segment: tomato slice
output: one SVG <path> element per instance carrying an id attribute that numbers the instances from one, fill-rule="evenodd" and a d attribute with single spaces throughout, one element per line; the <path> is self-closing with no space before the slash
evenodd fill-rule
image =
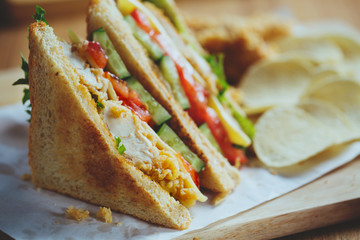
<path id="1" fill-rule="evenodd" d="M 233 147 L 232 143 L 228 134 L 225 128 L 221 122 L 215 110 L 207 106 L 208 92 L 198 82 L 194 81 L 193 77 L 187 73 L 186 68 L 182 68 L 177 65 L 177 67 L 181 83 L 188 98 L 191 106 L 188 112 L 192 119 L 199 125 L 206 122 L 209 127 L 211 132 L 215 139 L 218 143 L 223 153 L 230 163 L 234 165 L 240 165 L 237 163 L 246 163 L 247 159 L 245 154 L 243 150 Z"/>
<path id="2" fill-rule="evenodd" d="M 90 41 L 89 43 L 88 41 L 85 51 L 86 57 L 89 62 L 91 66 L 99 68 L 104 69 L 107 63 L 108 59 L 108 58 L 105 53 L 105 52 L 101 47 L 101 46 L 98 42 Z"/>
<path id="3" fill-rule="evenodd" d="M 183 67 L 185 64 L 181 61 L 181 57 L 177 51 L 175 51 L 163 35 L 152 26 L 146 15 L 139 10 L 138 9 L 134 9 L 131 13 L 131 15 L 134 19 L 140 28 L 142 28 L 152 39 L 154 41 L 164 50 L 166 54 L 170 56 L 173 60 L 175 62 L 181 66 Z"/>
<path id="4" fill-rule="evenodd" d="M 155 31 L 150 22 L 148 19 L 148 17 L 139 10 L 136 7 L 130 14 L 135 20 L 138 24 L 145 32 L 150 33 L 154 31 L 155 33 Z"/>
<path id="5" fill-rule="evenodd" d="M 199 188 L 199 177 L 197 173 L 193 167 L 184 159 L 180 153 L 177 154 L 178 156 L 181 160 L 186 170 L 190 175 L 193 181 L 198 188 Z"/>
<path id="6" fill-rule="evenodd" d="M 129 89 L 129 88 L 126 82 L 120 79 L 116 76 L 113 74 L 109 72 L 104 72 L 104 77 L 105 77 L 110 80 L 111 83 L 117 95 L 119 100 L 122 100 L 124 106 L 128 107 L 131 110 L 142 120 L 149 124 L 151 117 L 146 105 L 142 102 L 137 92 L 133 90 Z"/>
<path id="7" fill-rule="evenodd" d="M 146 15 L 136 8 L 131 14 L 137 23 L 144 31 L 148 33 L 151 38 L 165 51 L 165 53 L 171 57 L 175 64 L 179 75 L 180 81 L 184 89 L 186 95 L 190 103 L 190 108 L 188 112 L 190 116 L 195 122 L 198 125 L 206 122 L 219 145 L 223 153 L 232 165 L 239 165 L 239 163 L 245 163 L 247 160 L 243 150 L 233 147 L 228 134 L 225 128 L 221 122 L 216 112 L 212 108 L 208 107 L 208 98 L 209 94 L 202 85 L 194 80 L 192 71 L 177 53 L 170 45 L 163 35 L 152 27 L 152 26 Z"/>
<path id="8" fill-rule="evenodd" d="M 179 75 L 180 81 L 184 89 L 186 95 L 190 103 L 191 108 L 187 111 L 191 117 L 197 125 L 200 125 L 206 121 L 205 115 L 207 106 L 208 98 L 208 93 L 203 86 L 202 86 L 197 82 L 193 79 L 192 75 L 188 72 L 186 68 L 183 68 L 176 63 L 177 70 Z"/>
<path id="9" fill-rule="evenodd" d="M 206 122 L 212 133 L 214 137 L 218 143 L 223 153 L 232 165 L 239 165 L 239 163 L 246 163 L 247 159 L 245 154 L 243 150 L 233 147 L 232 143 L 225 128 L 221 122 L 217 114 L 213 108 L 207 107 L 205 116 L 206 120 Z"/>
<path id="10" fill-rule="evenodd" d="M 194 80 L 191 71 L 182 60 L 178 55 L 177 51 L 174 51 L 162 34 L 155 30 L 152 26 L 146 15 L 138 9 L 134 9 L 131 14 L 131 15 L 142 29 L 149 34 L 150 37 L 165 51 L 166 55 L 170 56 L 174 62 L 178 72 L 180 80 L 191 106 L 195 106 L 189 109 L 189 114 L 198 125 L 199 125 L 205 122 L 205 118 L 203 113 L 206 112 L 208 94 L 204 87 L 202 86 Z"/>

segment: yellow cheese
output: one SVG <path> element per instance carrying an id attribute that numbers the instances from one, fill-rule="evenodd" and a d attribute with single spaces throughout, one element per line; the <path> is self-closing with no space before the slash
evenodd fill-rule
<path id="1" fill-rule="evenodd" d="M 213 108 L 217 113 L 219 117 L 221 122 L 224 126 L 229 136 L 232 143 L 238 145 L 242 146 L 247 147 L 251 144 L 251 140 L 250 139 L 243 131 L 240 126 L 232 116 L 229 112 L 227 112 L 225 108 L 224 108 L 216 97 L 212 95 L 212 96 L 209 97 L 209 106 Z"/>
<path id="2" fill-rule="evenodd" d="M 127 0 L 118 0 L 118 3 L 117 4 L 119 9 L 123 16 L 129 15 L 136 7 L 136 6 Z"/>

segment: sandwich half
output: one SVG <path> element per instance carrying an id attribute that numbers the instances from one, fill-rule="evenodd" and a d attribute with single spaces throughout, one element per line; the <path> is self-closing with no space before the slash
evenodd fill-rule
<path id="1" fill-rule="evenodd" d="M 96 63 L 98 67 L 90 65 L 86 55 L 90 52 L 99 54 L 97 44 L 87 42 L 71 45 L 58 39 L 55 35 L 52 28 L 41 21 L 31 25 L 29 29 L 29 77 L 30 99 L 32 104 L 29 143 L 29 163 L 34 184 L 39 187 L 55 191 L 137 217 L 146 221 L 177 229 L 186 229 L 192 221 L 187 207 L 194 205 L 196 201 L 205 201 L 206 197 L 200 192 L 194 181 L 188 166 L 179 154 L 166 144 L 141 117 L 138 113 L 126 104 L 126 99 L 119 99 L 111 81 L 111 76 L 101 68 L 101 61 Z M 128 91 L 136 100 L 136 92 Z"/>
<path id="2" fill-rule="evenodd" d="M 113 45 L 116 52 L 120 55 L 131 75 L 135 77 L 172 116 L 168 123 L 186 145 L 200 158 L 205 162 L 205 168 L 199 173 L 201 186 L 216 192 L 231 192 L 239 182 L 240 178 L 238 170 L 229 163 L 235 164 L 246 161 L 246 157 L 241 149 L 234 147 L 229 135 L 238 140 L 238 145 L 243 142 L 247 147 L 251 142 L 248 136 L 241 133 L 241 138 L 238 134 L 241 129 L 233 119 L 228 121 L 231 116 L 219 102 L 216 96 L 219 92 L 217 78 L 206 61 L 183 39 L 170 23 L 165 27 L 150 10 L 154 5 L 148 8 L 139 1 L 119 1 L 120 9 L 113 0 L 91 0 L 89 7 L 87 20 L 89 37 L 99 29 L 105 31 Z M 160 37 L 156 45 L 151 32 L 160 34 L 154 34 Z M 143 24 L 138 24 L 136 19 L 145 19 Z M 185 77 L 190 75 L 191 81 L 182 81 Z M 150 22 L 150 27 L 146 29 L 146 22 Z M 224 122 L 232 122 L 225 126 Z M 162 18 L 166 19 L 163 13 Z"/>

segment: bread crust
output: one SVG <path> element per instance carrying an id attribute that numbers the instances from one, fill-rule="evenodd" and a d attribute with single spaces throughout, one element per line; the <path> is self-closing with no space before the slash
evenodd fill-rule
<path id="1" fill-rule="evenodd" d="M 88 34 L 97 29 L 103 27 L 109 36 L 115 48 L 122 58 L 131 74 L 135 76 L 160 104 L 163 105 L 172 116 L 170 123 L 171 128 L 175 131 L 188 147 L 206 163 L 205 169 L 200 174 L 200 185 L 213 191 L 218 192 L 231 192 L 240 181 L 238 170 L 230 165 L 226 159 L 221 155 L 201 133 L 198 128 L 189 116 L 178 104 L 152 69 L 149 58 L 142 47 L 133 36 L 131 30 L 127 24 L 123 19 L 123 17 L 112 0 L 91 0 L 89 7 L 87 21 Z"/>
<path id="2" fill-rule="evenodd" d="M 250 66 L 256 62 L 260 61 L 269 57 L 273 54 L 274 50 L 270 42 L 276 39 L 288 36 L 290 33 L 290 26 L 288 21 L 285 22 L 272 16 L 253 16 L 246 19 L 235 15 L 220 15 L 216 17 L 206 16 L 187 16 L 186 21 L 189 26 L 193 31 L 197 39 L 206 50 L 214 54 L 223 53 L 225 57 L 224 60 L 224 67 L 228 82 L 233 85 L 237 85 Z"/>
<path id="3" fill-rule="evenodd" d="M 29 67 L 29 80 L 32 108 L 32 119 L 30 125 L 29 148 L 29 164 L 31 169 L 33 182 L 37 187 L 44 188 L 55 191 L 118 211 L 129 214 L 141 219 L 168 227 L 179 229 L 186 229 L 191 221 L 189 211 L 152 180 L 131 164 L 118 153 L 115 143 L 96 110 L 95 103 L 92 99 L 88 90 L 79 83 L 79 77 L 62 52 L 62 48 L 53 32 L 52 28 L 41 22 L 30 25 L 29 33 L 30 48 Z"/>

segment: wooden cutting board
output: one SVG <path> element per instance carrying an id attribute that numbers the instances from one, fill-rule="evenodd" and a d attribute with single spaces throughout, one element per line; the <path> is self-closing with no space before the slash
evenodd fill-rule
<path id="1" fill-rule="evenodd" d="M 341 222 L 360 217 L 360 156 L 353 161 L 326 175 L 319 179 L 285 195 L 244 212 L 214 223 L 202 229 L 190 232 L 177 239 L 192 239 L 195 237 L 206 239 L 266 239 L 284 236 Z M 11 69 L 13 70 L 0 71 L 0 105 L 5 105 L 15 103 L 21 99 L 23 86 L 10 86 L 17 79 L 24 76 L 20 69 Z"/>
<path id="2" fill-rule="evenodd" d="M 284 236 L 304 231 L 334 224 L 344 221 L 360 217 L 360 157 L 349 163 L 311 183 L 271 201 L 265 203 L 252 209 L 212 224 L 202 229 L 188 233 L 177 239 L 191 239 L 195 237 L 206 239 L 267 239 Z"/>

